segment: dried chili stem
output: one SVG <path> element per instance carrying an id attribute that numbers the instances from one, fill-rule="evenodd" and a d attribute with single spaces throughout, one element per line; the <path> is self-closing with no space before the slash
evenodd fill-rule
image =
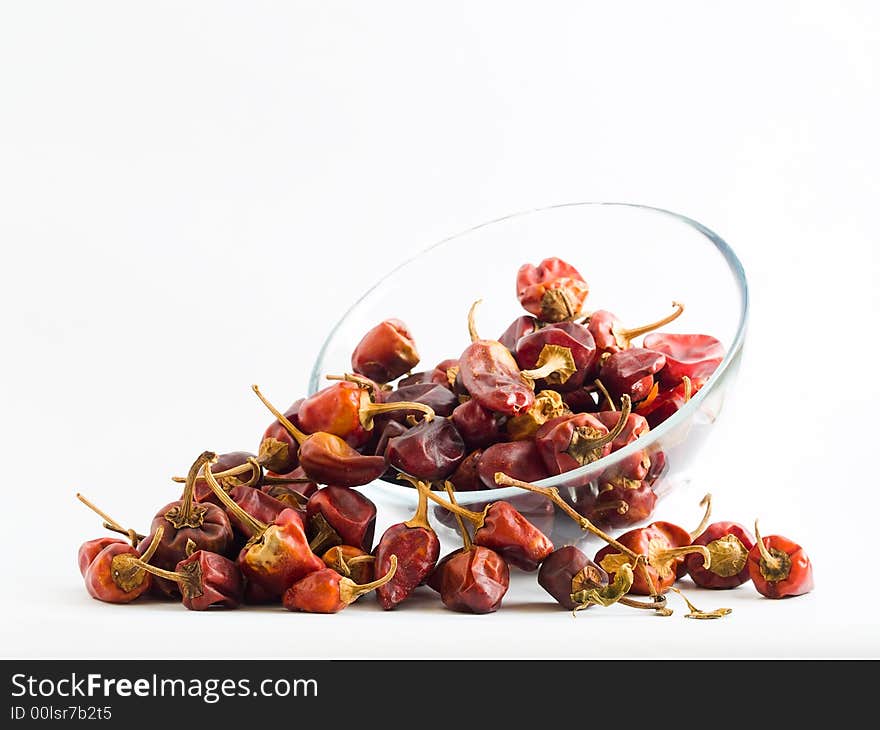
<path id="1" fill-rule="evenodd" d="M 659 320 L 652 323 L 633 328 L 620 329 L 617 333 L 617 335 L 628 341 L 661 327 L 677 319 L 684 312 L 684 305 L 678 302 L 673 301 L 672 306 L 677 310 L 669 315 Z"/>
<path id="2" fill-rule="evenodd" d="M 260 534 L 264 532 L 268 529 L 268 525 L 260 521 L 247 512 L 230 497 L 220 485 L 210 469 L 210 464 L 206 464 L 203 473 L 205 478 L 211 489 L 226 509 L 230 510 L 237 518 L 255 534 Z"/>
<path id="3" fill-rule="evenodd" d="M 712 497 L 711 493 L 707 493 L 700 502 L 700 506 L 705 508 L 703 517 L 697 528 L 689 533 L 692 542 L 703 533 L 708 525 L 712 512 Z"/>
<path id="4" fill-rule="evenodd" d="M 455 518 L 458 524 L 462 536 L 463 546 L 466 551 L 470 551 L 473 547 L 470 535 L 461 516 L 456 513 Z M 444 487 L 449 497 L 450 502 L 455 505 L 458 506 L 455 496 L 455 492 L 454 485 L 447 479 L 444 483 Z"/>
<path id="5" fill-rule="evenodd" d="M 343 603 L 350 604 L 360 596 L 373 590 L 389 582 L 394 576 L 396 572 L 398 563 L 397 556 L 393 554 L 389 557 L 390 566 L 388 572 L 383 576 L 373 581 L 363 584 L 357 584 L 349 578 L 342 578 L 339 584 L 340 599 Z"/>
<path id="6" fill-rule="evenodd" d="M 146 537 L 132 529 L 126 529 L 119 523 L 113 519 L 80 493 L 76 493 L 77 499 L 97 514 L 104 520 L 103 525 L 108 530 L 127 536 L 131 542 L 133 547 L 136 547 L 138 542 Z"/>
<path id="7" fill-rule="evenodd" d="M 253 384 L 252 389 L 257 396 L 266 407 L 276 418 L 279 422 L 297 442 L 300 446 L 309 437 L 298 428 L 266 398 L 261 392 L 257 384 Z"/>
<path id="8" fill-rule="evenodd" d="M 617 409 L 613 399 L 601 380 L 597 378 L 593 381 L 595 385 L 602 395 L 608 404 L 611 411 L 615 412 Z"/>
<path id="9" fill-rule="evenodd" d="M 483 299 L 477 299 L 471 306 L 468 313 L 467 321 L 469 334 L 472 342 L 476 342 L 481 339 L 477 333 L 475 321 L 477 308 L 481 303 Z"/>

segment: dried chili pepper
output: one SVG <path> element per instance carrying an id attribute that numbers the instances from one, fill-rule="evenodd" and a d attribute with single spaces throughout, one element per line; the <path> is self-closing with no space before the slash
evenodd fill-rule
<path id="1" fill-rule="evenodd" d="M 260 521 L 266 523 L 273 522 L 282 511 L 289 508 L 287 504 L 265 492 L 251 487 L 239 486 L 231 489 L 228 493 L 231 499 L 250 515 Z M 236 514 L 227 511 L 227 515 L 234 530 L 249 537 L 251 534 L 249 525 L 242 525 Z"/>
<path id="2" fill-rule="evenodd" d="M 136 564 L 141 556 L 134 547 L 126 543 L 119 541 L 108 545 L 95 555 L 86 569 L 83 577 L 89 595 L 96 599 L 111 603 L 128 603 L 136 599 L 148 591 L 151 585 L 151 576 Z M 150 543 L 144 553 L 147 560 L 152 558 L 163 537 L 163 529 L 160 525 L 154 533 Z"/>
<path id="3" fill-rule="evenodd" d="M 691 379 L 684 375 L 681 382 L 668 390 L 660 391 L 656 382 L 648 397 L 637 406 L 637 412 L 645 418 L 651 428 L 655 428 L 683 407 L 690 399 L 694 391 Z"/>
<path id="4" fill-rule="evenodd" d="M 267 524 L 257 520 L 245 511 L 226 494 L 207 469 L 206 476 L 210 485 L 226 509 L 235 514 L 239 522 L 249 530 L 251 537 L 241 550 L 236 562 L 249 583 L 259 585 L 257 594 L 261 599 L 280 596 L 292 584 L 309 573 L 325 567 L 323 561 L 311 551 L 300 516 L 294 509 L 286 509 L 280 513 L 273 523 Z"/>
<path id="5" fill-rule="evenodd" d="M 403 472 L 419 478 L 433 481 L 447 478 L 465 457 L 467 450 L 465 443 L 452 421 L 441 417 L 437 417 L 430 421 L 423 421 L 399 436 L 389 439 L 385 454 L 388 464 Z"/>
<path id="6" fill-rule="evenodd" d="M 440 553 L 440 542 L 428 520 L 427 509 L 427 499 L 424 491 L 420 489 L 417 508 L 413 518 L 405 522 L 392 525 L 383 534 L 374 552 L 376 559 L 374 569 L 377 574 L 386 572 L 390 569 L 392 555 L 397 555 L 400 560 L 397 571 L 389 582 L 377 589 L 376 594 L 380 606 L 386 610 L 392 609 L 408 598 L 412 591 L 424 581 L 435 568 Z"/>
<path id="7" fill-rule="evenodd" d="M 344 577 L 332 568 L 325 568 L 309 574 L 298 581 L 285 591 L 282 602 L 286 609 L 313 613 L 333 614 L 340 611 L 355 601 L 358 597 L 388 584 L 395 576 L 398 565 L 397 556 L 393 554 L 388 557 L 389 569 L 382 577 L 365 584 L 358 584 L 349 578 Z"/>
<path id="8" fill-rule="evenodd" d="M 489 503 L 481 512 L 475 512 L 447 501 L 430 491 L 429 485 L 423 482 L 415 482 L 421 493 L 449 511 L 471 522 L 474 526 L 473 544 L 494 550 L 509 563 L 526 571 L 535 571 L 543 559 L 553 551 L 554 547 L 549 538 L 530 522 L 506 500 Z"/>
<path id="9" fill-rule="evenodd" d="M 688 556 L 685 561 L 686 568 L 695 584 L 703 588 L 724 589 L 733 588 L 744 583 L 750 579 L 748 563 L 748 554 L 755 544 L 755 538 L 739 522 L 714 522 L 693 537 L 693 543 L 706 546 L 710 554 L 711 560 L 709 568 L 704 568 L 699 557 L 695 555 Z"/>
<path id="10" fill-rule="evenodd" d="M 602 484 L 595 495 L 583 489 L 575 496 L 574 505 L 576 511 L 593 522 L 605 524 L 617 528 L 624 527 L 643 522 L 653 513 L 657 498 L 656 493 L 648 482 L 615 478 Z"/>
<path id="11" fill-rule="evenodd" d="M 358 453 L 340 437 L 326 432 L 319 432 L 307 435 L 286 418 L 264 396 L 255 384 L 252 389 L 264 404 L 299 444 L 298 458 L 306 476 L 318 483 L 331 484 L 350 487 L 366 484 L 378 478 L 386 470 L 386 462 L 384 456 L 365 456 Z"/>
<path id="12" fill-rule="evenodd" d="M 539 327 L 538 321 L 534 317 L 527 315 L 522 315 L 514 320 L 497 340 L 512 352 L 515 351 L 518 341 L 524 336 L 535 332 Z"/>
<path id="13" fill-rule="evenodd" d="M 480 339 L 477 333 L 474 320 L 476 308 L 479 304 L 479 300 L 472 305 L 468 317 L 468 323 L 472 342 L 465 350 L 459 359 L 459 370 L 458 374 L 468 394 L 488 410 L 506 415 L 514 415 L 531 407 L 534 401 L 534 392 L 522 375 L 512 353 L 500 342 Z"/>
<path id="14" fill-rule="evenodd" d="M 171 502 L 158 512 L 152 521 L 151 534 L 163 526 L 163 536 L 157 547 L 154 564 L 161 568 L 171 569 L 188 556 L 187 545 L 191 540 L 198 549 L 224 554 L 231 548 L 233 536 L 232 528 L 226 513 L 219 505 L 209 502 L 195 502 L 194 497 L 195 482 L 204 465 L 208 465 L 216 456 L 211 452 L 203 452 L 191 465 L 181 499 Z M 218 488 L 226 496 L 226 492 L 218 484 Z"/>
<path id="15" fill-rule="evenodd" d="M 601 381 L 614 398 L 618 399 L 627 394 L 635 404 L 647 398 L 655 384 L 654 376 L 665 366 L 665 356 L 661 353 L 641 348 L 633 347 L 626 350 L 614 353 L 607 358 L 601 367 L 599 375 Z"/>
<path id="16" fill-rule="evenodd" d="M 436 416 L 450 417 L 459 404 L 459 400 L 447 385 L 440 384 L 433 382 L 402 386 L 387 395 L 386 403 L 414 402 L 429 407 Z M 388 418 L 403 423 L 407 421 L 409 416 L 421 417 L 421 413 L 413 409 L 406 409 L 402 404 L 400 409 L 388 414 Z"/>
<path id="17" fill-rule="evenodd" d="M 556 257 L 543 259 L 537 267 L 531 264 L 525 264 L 518 270 L 516 284 L 518 298 L 523 308 L 544 322 L 556 322 L 576 317 L 580 314 L 589 289 L 581 274 L 571 265 Z"/>
<path id="18" fill-rule="evenodd" d="M 321 557 L 326 566 L 333 569 L 341 575 L 350 579 L 357 583 L 366 583 L 373 579 L 375 556 L 369 554 L 357 547 L 348 545 L 339 545 L 329 548 Z"/>
<path id="19" fill-rule="evenodd" d="M 133 564 L 153 575 L 178 584 L 184 606 L 190 610 L 205 610 L 212 606 L 235 608 L 241 604 L 245 585 L 241 570 L 234 562 L 219 554 L 203 550 L 195 550 L 186 558 L 178 563 L 173 571 L 157 568 L 143 558 L 132 560 Z"/>
<path id="20" fill-rule="evenodd" d="M 396 379 L 418 365 L 420 358 L 413 338 L 407 326 L 400 320 L 392 318 L 383 321 L 368 331 L 363 337 L 353 351 L 351 359 L 352 370 L 379 383 L 387 383 Z"/>
<path id="21" fill-rule="evenodd" d="M 582 325 L 572 322 L 561 322 L 540 329 L 521 338 L 516 344 L 515 357 L 523 375 L 548 387 L 563 391 L 576 389 L 582 385 L 587 376 L 592 370 L 596 356 L 596 345 L 588 329 Z"/>
<path id="22" fill-rule="evenodd" d="M 572 595 L 582 590 L 602 588 L 608 584 L 608 575 L 575 546 L 565 546 L 552 552 L 542 563 L 538 573 L 538 584 L 563 607 L 569 610 L 573 610 L 583 602 L 572 600 Z"/>
<path id="23" fill-rule="evenodd" d="M 470 399 L 456 407 L 450 416 L 452 420 L 468 449 L 481 448 L 492 444 L 502 439 L 502 428 L 500 420 L 490 411 L 485 408 L 474 399 Z"/>
<path id="24" fill-rule="evenodd" d="M 483 451 L 480 449 L 476 449 L 466 456 L 459 464 L 456 469 L 448 478 L 457 491 L 471 491 L 483 488 L 478 472 L 478 469 Z"/>
<path id="25" fill-rule="evenodd" d="M 319 391 L 305 400 L 300 407 L 298 416 L 299 428 L 306 433 L 314 433 L 324 432 L 338 436 L 353 448 L 363 447 L 369 440 L 374 426 L 374 417 L 379 414 L 394 411 L 421 412 L 427 420 L 434 419 L 434 410 L 429 406 L 416 401 L 377 402 L 374 397 L 374 390 L 371 385 L 349 380 L 343 380 Z"/>
<path id="26" fill-rule="evenodd" d="M 101 537 L 84 542 L 79 548 L 77 556 L 78 565 L 81 575 L 84 576 L 89 566 L 95 558 L 102 550 L 110 545 L 129 545 L 126 541 L 117 538 L 107 537 Z"/>
<path id="27" fill-rule="evenodd" d="M 593 462 L 610 453 L 612 444 L 620 435 L 626 426 L 630 413 L 630 401 L 628 396 L 622 396 L 622 410 L 617 416 L 617 424 L 610 430 L 597 418 L 592 414 L 583 413 L 552 419 L 539 428 L 535 435 L 535 443 L 539 453 L 548 471 L 552 474 L 560 474 Z"/>
<path id="28" fill-rule="evenodd" d="M 659 373 L 660 382 L 667 387 L 672 387 L 681 382 L 685 376 L 695 382 L 702 383 L 715 371 L 723 359 L 725 353 L 723 345 L 715 338 L 708 335 L 689 334 L 654 333 L 643 340 L 643 348 L 664 354 L 666 360 L 664 368 Z"/>
<path id="29" fill-rule="evenodd" d="M 145 537 L 132 528 L 126 529 L 120 524 L 80 493 L 76 493 L 76 498 L 82 503 L 102 518 L 104 528 L 126 536 L 132 547 L 136 547 Z M 82 544 L 78 553 L 78 562 L 82 575 L 94 557 L 106 546 L 117 542 L 124 544 L 124 541 L 114 538 L 101 537 Z"/>
<path id="30" fill-rule="evenodd" d="M 598 355 L 600 359 L 607 354 L 611 354 L 628 349 L 633 339 L 662 327 L 678 318 L 684 312 L 684 305 L 673 301 L 672 306 L 676 309 L 673 313 L 655 322 L 637 327 L 631 328 L 625 328 L 616 316 L 605 310 L 596 310 L 589 315 L 587 326 L 598 348 Z"/>
<path id="31" fill-rule="evenodd" d="M 651 465 L 651 460 L 646 451 L 639 451 L 626 458 L 604 474 L 605 479 L 614 482 L 623 479 L 629 481 L 629 486 L 635 486 L 633 482 L 644 480 L 647 476 Z M 630 413 L 627 418 L 621 431 L 611 444 L 610 452 L 613 453 L 623 448 L 649 432 L 650 426 L 643 416 L 636 413 Z M 616 410 L 596 412 L 595 416 L 606 428 L 613 429 L 619 421 L 620 415 Z"/>
<path id="32" fill-rule="evenodd" d="M 750 576 L 758 592 L 768 598 L 775 599 L 801 595 L 810 592 L 814 586 L 811 561 L 801 546 L 785 537 L 776 534 L 762 538 L 756 519 L 755 524 L 756 543 L 748 553 L 748 567 Z"/>
<path id="33" fill-rule="evenodd" d="M 505 428 L 508 437 L 515 441 L 524 440 L 533 438 L 540 427 L 549 420 L 560 417 L 569 413 L 568 409 L 562 397 L 556 390 L 543 390 L 537 393 L 534 404 L 525 412 L 510 418 L 506 421 Z"/>
<path id="34" fill-rule="evenodd" d="M 484 450 L 479 460 L 477 470 L 480 481 L 487 488 L 495 488 L 494 476 L 498 472 L 504 472 L 525 482 L 532 482 L 539 481 L 550 476 L 549 472 L 534 441 L 516 441 L 495 444 Z"/>
<path id="35" fill-rule="evenodd" d="M 334 486 L 327 486 L 317 492 L 309 499 L 306 511 L 306 521 L 309 525 L 319 514 L 339 537 L 342 544 L 355 546 L 369 552 L 372 548 L 377 511 L 374 502 L 356 490 Z"/>

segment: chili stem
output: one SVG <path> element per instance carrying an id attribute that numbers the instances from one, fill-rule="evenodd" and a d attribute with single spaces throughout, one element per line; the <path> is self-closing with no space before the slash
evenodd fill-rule
<path id="1" fill-rule="evenodd" d="M 697 528 L 689 533 L 692 542 L 703 533 L 708 525 L 712 512 L 712 497 L 711 493 L 707 493 L 703 498 L 700 503 L 705 509 L 702 519 Z"/>
<path id="2" fill-rule="evenodd" d="M 666 317 L 652 323 L 633 328 L 619 330 L 617 334 L 627 341 L 629 341 L 641 335 L 657 329 L 677 319 L 684 312 L 684 305 L 678 302 L 673 301 L 672 306 L 677 310 Z"/>
<path id="3" fill-rule="evenodd" d="M 477 333 L 475 321 L 476 311 L 478 307 L 481 303 L 483 299 L 477 299 L 471 306 L 469 310 L 467 321 L 469 334 L 472 342 L 476 342 L 481 339 Z"/>
<path id="4" fill-rule="evenodd" d="M 203 472 L 206 480 L 212 490 L 221 502 L 223 506 L 232 512 L 245 525 L 255 534 L 264 533 L 269 526 L 258 520 L 246 511 L 231 498 L 219 484 L 210 469 L 210 465 L 206 464 Z"/>
<path id="5" fill-rule="evenodd" d="M 455 518 L 458 524 L 462 536 L 463 546 L 466 551 L 470 551 L 473 547 L 470 535 L 460 514 L 455 514 Z M 444 481 L 444 486 L 449 497 L 450 502 L 455 505 L 458 506 L 455 495 L 454 485 L 448 480 Z"/>
<path id="6" fill-rule="evenodd" d="M 290 434 L 297 442 L 301 446 L 308 436 L 295 426 L 290 420 L 264 397 L 259 388 L 255 383 L 251 388 L 257 396 L 266 407 L 276 418 L 279 422 Z"/>
<path id="7" fill-rule="evenodd" d="M 611 411 L 616 412 L 617 410 L 615 403 L 610 394 L 600 379 L 596 379 L 594 383 L 605 399 L 608 404 Z"/>

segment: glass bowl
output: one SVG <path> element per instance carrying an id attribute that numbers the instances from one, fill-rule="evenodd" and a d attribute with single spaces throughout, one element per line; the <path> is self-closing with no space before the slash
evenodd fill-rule
<path id="1" fill-rule="evenodd" d="M 444 359 L 457 357 L 470 342 L 466 320 L 468 309 L 475 299 L 483 299 L 476 326 L 481 337 L 497 338 L 514 318 L 524 313 L 516 299 L 516 271 L 523 264 L 556 255 L 577 267 L 590 286 L 584 310 L 611 309 L 627 327 L 665 317 L 673 300 L 684 303 L 685 313 L 662 331 L 711 334 L 723 342 L 727 355 L 705 385 L 675 415 L 621 450 L 583 467 L 537 482 L 541 486 L 555 486 L 571 504 L 587 504 L 619 463 L 644 450 L 654 463 L 653 489 L 660 498 L 682 481 L 719 415 L 740 363 L 748 313 L 748 289 L 742 265 L 729 245 L 710 229 L 687 217 L 658 208 L 624 203 L 573 203 L 519 212 L 478 226 L 436 243 L 397 267 L 357 300 L 329 334 L 315 362 L 309 384 L 310 395 L 328 384 L 324 376 L 350 371 L 350 354 L 365 332 L 386 318 L 400 318 L 411 328 L 422 360 L 417 369 L 429 369 Z M 488 502 L 506 498 L 527 514 L 548 531 L 552 529 L 554 543 L 576 540 L 580 533 L 568 518 L 547 522 L 544 507 L 515 487 L 456 492 L 458 502 L 475 510 Z M 359 488 L 378 504 L 383 523 L 408 519 L 417 503 L 416 490 L 390 478 Z"/>

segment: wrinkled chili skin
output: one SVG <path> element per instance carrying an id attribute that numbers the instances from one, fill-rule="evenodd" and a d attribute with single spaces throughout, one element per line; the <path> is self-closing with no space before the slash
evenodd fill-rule
<path id="1" fill-rule="evenodd" d="M 619 542 L 639 554 L 648 554 L 652 541 L 656 540 L 663 549 L 682 547 L 690 545 L 690 535 L 682 528 L 667 522 L 656 522 L 645 527 L 633 529 L 617 538 Z M 672 568 L 668 575 L 661 576 L 656 568 L 650 565 L 640 566 L 634 570 L 634 580 L 630 592 L 639 595 L 651 595 L 655 593 L 645 576 L 645 569 L 650 577 L 657 594 L 665 593 L 671 588 L 677 577 L 677 567 L 683 562 L 683 558 L 675 558 L 672 563 Z M 609 581 L 613 581 L 615 573 L 604 566 L 602 562 L 607 556 L 620 553 L 614 546 L 608 545 L 600 550 L 593 561 L 607 571 Z"/>
<path id="2" fill-rule="evenodd" d="M 580 605 L 571 600 L 571 594 L 586 587 L 573 585 L 574 578 L 586 568 L 591 568 L 590 572 L 598 579 L 595 583 L 590 583 L 591 587 L 600 588 L 608 584 L 608 574 L 592 561 L 577 547 L 569 545 L 559 548 L 552 553 L 542 562 L 537 578 L 539 585 L 563 607 L 572 611 Z M 587 604 L 587 608 L 593 604 Z"/>
<path id="3" fill-rule="evenodd" d="M 554 549 L 552 542 L 517 510 L 506 501 L 499 501 L 490 505 L 485 513 L 484 524 L 475 531 L 473 538 L 473 544 L 489 548 L 500 554 L 508 563 L 528 572 L 537 570 L 538 566 Z"/>
<path id="4" fill-rule="evenodd" d="M 582 466 L 568 451 L 578 430 L 585 430 L 591 440 L 608 434 L 609 430 L 594 414 L 580 413 L 553 418 L 541 426 L 535 434 L 535 444 L 539 454 L 548 472 L 553 475 L 563 473 Z M 611 450 L 611 444 L 607 444 L 596 450 L 596 459 L 609 454 Z"/>
<path id="5" fill-rule="evenodd" d="M 388 464 L 405 473 L 425 481 L 436 481 L 448 477 L 465 457 L 467 449 L 461 436 L 451 420 L 439 416 L 430 421 L 423 421 L 400 436 L 389 439 L 385 454 Z"/>
<path id="6" fill-rule="evenodd" d="M 298 466 L 298 444 L 282 424 L 276 418 L 266 429 L 262 437 L 260 447 L 261 453 L 267 440 L 273 440 L 284 444 L 287 448 L 282 450 L 270 461 L 264 464 L 267 470 L 278 473 L 290 472 Z M 284 416 L 296 426 L 300 427 L 298 416 L 299 410 L 305 399 L 298 399 L 284 412 Z M 211 471 L 218 471 L 218 468 Z"/>
<path id="7" fill-rule="evenodd" d="M 532 483 L 550 476 L 534 441 L 518 441 L 494 444 L 483 451 L 478 463 L 477 472 L 483 487 L 493 489 L 498 487 L 494 480 L 494 475 L 498 472 L 502 472 L 514 478 Z"/>
<path id="8" fill-rule="evenodd" d="M 458 398 L 452 393 L 448 385 L 432 382 L 403 386 L 388 394 L 385 399 L 385 403 L 394 403 L 404 401 L 420 403 L 431 407 L 436 416 L 449 417 L 459 404 Z M 411 415 L 420 420 L 424 418 L 424 413 L 412 409 L 390 412 L 382 417 L 402 423 L 406 423 L 407 417 Z"/>
<path id="9" fill-rule="evenodd" d="M 750 580 L 748 560 L 744 562 L 742 570 L 733 575 L 723 576 L 717 573 L 711 564 L 708 569 L 703 567 L 702 555 L 693 554 L 685 557 L 685 565 L 688 573 L 696 585 L 706 588 L 719 589 L 728 589 L 736 587 Z M 733 535 L 739 541 L 746 552 L 750 551 L 755 543 L 755 539 L 744 526 L 738 523 L 726 521 L 712 523 L 697 537 L 693 540 L 693 544 L 708 546 L 712 543 L 729 535 Z"/>
<path id="10" fill-rule="evenodd" d="M 253 453 L 242 451 L 222 453 L 211 467 L 212 474 L 216 474 L 229 469 L 245 464 L 249 458 L 256 458 Z M 203 476 L 198 476 L 194 485 L 193 499 L 199 502 L 211 502 L 220 506 L 219 500 Z M 227 493 L 232 487 L 249 480 L 253 473 L 249 471 L 235 477 L 222 478 L 218 481 Z"/>
<path id="11" fill-rule="evenodd" d="M 400 320 L 392 318 L 383 321 L 367 332 L 355 348 L 351 358 L 351 365 L 354 372 L 382 384 L 396 379 L 409 371 L 419 363 L 420 359 L 412 334 L 406 324 Z"/>
<path id="12" fill-rule="evenodd" d="M 499 421 L 492 412 L 487 410 L 474 399 L 471 399 L 457 406 L 451 414 L 451 419 L 469 450 L 486 447 L 503 439 L 503 433 Z"/>
<path id="13" fill-rule="evenodd" d="M 319 432 L 308 437 L 300 447 L 299 454 L 300 463 L 307 477 L 320 484 L 332 484 L 349 487 L 360 486 L 379 478 L 386 471 L 387 465 L 384 456 L 364 456 L 355 451 L 342 439 L 335 435 L 324 432 Z"/>
<path id="14" fill-rule="evenodd" d="M 538 330 L 539 324 L 535 317 L 527 315 L 522 315 L 514 320 L 497 340 L 513 353 L 516 349 L 517 343 L 521 338 Z"/>
<path id="15" fill-rule="evenodd" d="M 108 537 L 101 537 L 86 542 L 81 545 L 78 551 L 78 565 L 81 575 L 84 577 L 89 566 L 98 554 L 107 546 L 115 544 L 126 545 L 127 543 L 120 539 Z"/>
<path id="16" fill-rule="evenodd" d="M 599 358 L 606 353 L 611 354 L 623 351 L 614 332 L 615 328 L 620 324 L 620 320 L 612 313 L 606 310 L 596 310 L 591 313 L 587 323 L 587 327 L 593 338 L 597 349 L 597 363 Z"/>
<path id="17" fill-rule="evenodd" d="M 242 572 L 249 582 L 258 583 L 263 593 L 276 597 L 281 596 L 288 587 L 307 574 L 325 567 L 323 561 L 310 550 L 301 519 L 295 510 L 289 509 L 281 513 L 274 524 L 270 526 L 263 535 L 244 546 L 239 554 L 237 562 Z"/>
<path id="18" fill-rule="evenodd" d="M 233 543 L 233 534 L 231 525 L 225 511 L 214 503 L 195 503 L 196 507 L 205 511 L 201 526 L 176 528 L 165 518 L 165 514 L 174 507 L 180 505 L 182 501 L 178 500 L 161 508 L 151 523 L 150 535 L 139 544 L 139 550 L 145 550 L 152 540 L 152 536 L 159 527 L 165 528 L 151 563 L 160 568 L 173 570 L 177 563 L 187 557 L 187 542 L 192 539 L 196 548 L 226 555 Z"/>
<path id="19" fill-rule="evenodd" d="M 587 284 L 579 272 L 571 265 L 556 257 L 550 257 L 541 261 L 537 266 L 525 264 L 518 270 L 516 282 L 517 296 L 523 308 L 543 322 L 556 322 L 576 316 L 580 313 L 589 291 Z"/>
<path id="20" fill-rule="evenodd" d="M 318 514 L 322 515 L 327 522 L 337 533 L 344 544 L 354 546 L 368 552 L 372 549 L 377 511 L 375 504 L 368 498 L 356 490 L 331 485 L 321 489 L 310 498 L 306 510 L 307 520 Z"/>
<path id="21" fill-rule="evenodd" d="M 661 353 L 665 356 L 665 365 L 659 374 L 659 380 L 664 387 L 673 387 L 682 381 L 683 377 L 687 376 L 693 381 L 704 381 L 715 371 L 725 355 L 724 347 L 719 340 L 708 335 L 694 334 L 677 334 L 656 332 L 645 336 L 642 346 L 646 349 Z"/>
<path id="22" fill-rule="evenodd" d="M 472 491 L 484 488 L 478 472 L 479 465 L 483 451 L 480 449 L 475 449 L 462 460 L 456 469 L 449 477 L 456 491 Z"/>
<path id="23" fill-rule="evenodd" d="M 642 522 L 650 517 L 656 505 L 657 495 L 651 486 L 645 482 L 630 483 L 619 481 L 603 484 L 595 495 L 584 489 L 577 495 L 573 507 L 582 515 L 595 524 L 601 524 L 615 528 L 623 528 Z M 627 505 L 627 509 L 622 512 L 618 509 L 620 501 Z"/>
<path id="24" fill-rule="evenodd" d="M 497 341 L 478 340 L 467 347 L 459 359 L 459 375 L 463 387 L 467 393 L 489 411 L 510 416 L 527 410 L 534 404 L 534 392 L 523 379 L 516 361 L 510 351 Z"/>
<path id="25" fill-rule="evenodd" d="M 440 544 L 436 534 L 422 527 L 409 527 L 403 523 L 390 526 L 383 535 L 375 549 L 374 575 L 385 575 L 391 568 L 390 556 L 395 555 L 399 558 L 397 569 L 391 580 L 376 590 L 377 599 L 381 607 L 386 610 L 392 609 L 406 599 L 414 589 L 430 576 L 436 565 L 440 550 Z"/>
<path id="26" fill-rule="evenodd" d="M 654 376 L 662 369 L 666 362 L 665 356 L 661 353 L 637 347 L 632 347 L 613 354 L 605 360 L 600 370 L 600 379 L 611 395 L 619 402 L 622 395 L 628 394 L 634 404 L 646 398 L 654 384 Z"/>
<path id="27" fill-rule="evenodd" d="M 282 604 L 287 610 L 326 614 L 336 613 L 345 608 L 347 604 L 340 600 L 340 583 L 343 577 L 331 568 L 325 568 L 306 575 L 289 587 L 283 594 Z"/>
<path id="28" fill-rule="evenodd" d="M 787 555 L 791 563 L 791 568 L 788 577 L 779 581 L 770 581 L 763 574 L 761 568 L 762 559 L 757 543 L 751 548 L 748 558 L 748 564 L 749 574 L 758 592 L 768 598 L 777 599 L 802 595 L 811 591 L 814 585 L 811 561 L 802 547 L 789 539 L 779 535 L 763 536 L 763 544 L 770 551 L 778 550 Z"/>
<path id="29" fill-rule="evenodd" d="M 439 560 L 428 578 L 424 583 L 426 585 L 436 592 L 440 594 L 442 578 L 442 572 L 446 564 L 456 556 L 464 552 L 466 548 L 460 547 L 448 553 Z M 449 516 L 449 512 L 438 506 L 437 511 Z"/>
<path id="30" fill-rule="evenodd" d="M 106 602 L 122 604 L 131 602 L 148 591 L 151 585 L 151 575 L 145 571 L 141 570 L 141 581 L 132 590 L 125 590 L 114 581 L 113 559 L 121 555 L 130 555 L 134 557 L 139 557 L 139 553 L 130 544 L 119 542 L 107 546 L 96 555 L 88 566 L 84 575 L 85 584 L 88 594 L 96 599 Z"/>
<path id="31" fill-rule="evenodd" d="M 304 400 L 299 409 L 299 426 L 304 432 L 312 434 L 319 432 L 331 433 L 341 438 L 352 447 L 356 449 L 366 444 L 370 437 L 370 431 L 364 428 L 360 419 L 360 409 L 366 403 L 373 402 L 365 389 L 355 382 L 340 381 L 324 388 Z"/>
<path id="32" fill-rule="evenodd" d="M 515 357 L 521 369 L 528 370 L 536 368 L 543 348 L 548 345 L 569 348 L 577 370 L 563 384 L 557 376 L 552 375 L 545 379 L 537 380 L 536 391 L 549 387 L 561 392 L 575 390 L 583 385 L 587 375 L 591 373 L 596 356 L 596 347 L 592 336 L 585 326 L 572 322 L 561 322 L 556 324 L 549 325 L 523 337 L 516 344 Z"/>
<path id="33" fill-rule="evenodd" d="M 174 570 L 179 573 L 188 574 L 191 567 L 197 564 L 198 568 L 199 584 L 196 590 L 192 591 L 182 588 L 182 604 L 189 610 L 205 610 L 212 606 L 236 608 L 243 602 L 245 582 L 241 571 L 237 565 L 223 556 L 215 553 L 199 550 L 178 564 Z"/>
<path id="34" fill-rule="evenodd" d="M 502 600 L 508 589 L 510 577 L 508 565 L 498 553 L 485 547 L 475 545 L 472 549 L 453 555 L 443 566 L 440 578 L 440 597 L 445 606 L 454 611 L 477 614 L 484 614 L 493 612 L 500 608 Z"/>

